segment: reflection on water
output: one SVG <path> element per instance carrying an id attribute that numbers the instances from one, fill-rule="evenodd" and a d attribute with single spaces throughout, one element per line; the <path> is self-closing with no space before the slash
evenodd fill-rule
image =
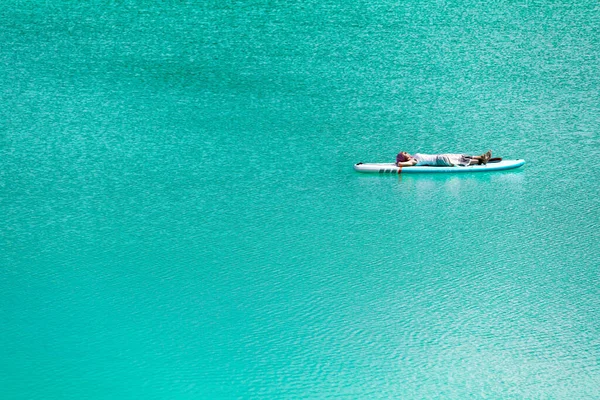
<path id="1" fill-rule="evenodd" d="M 523 169 L 511 171 L 497 171 L 488 173 L 434 174 L 412 174 L 396 175 L 393 177 L 379 177 L 371 176 L 370 179 L 394 179 L 397 183 L 402 192 L 410 192 L 414 195 L 421 197 L 428 197 L 433 195 L 440 196 L 446 194 L 459 198 L 464 196 L 466 201 L 476 191 L 480 190 L 483 191 L 491 189 L 491 185 L 501 185 L 507 189 L 516 192 L 522 190 L 527 172 Z"/>

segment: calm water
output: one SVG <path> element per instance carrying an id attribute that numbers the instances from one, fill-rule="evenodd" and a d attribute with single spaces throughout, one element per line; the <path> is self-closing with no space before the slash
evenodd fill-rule
<path id="1" fill-rule="evenodd" d="M 189 1 L 160 6 L 140 1 L 22 1 L 4 1 L 0 7 L 0 203 L 2 212 L 0 266 L 0 396 L 4 399 L 118 399 L 281 398 L 595 398 L 600 391 L 600 192 L 600 10 L 596 2 L 506 1 L 491 2 L 343 1 Z M 528 164 L 518 171 L 456 176 L 365 176 L 352 171 L 355 161 L 390 162 L 398 151 L 481 153 L 489 148 L 504 158 L 525 158 Z"/>

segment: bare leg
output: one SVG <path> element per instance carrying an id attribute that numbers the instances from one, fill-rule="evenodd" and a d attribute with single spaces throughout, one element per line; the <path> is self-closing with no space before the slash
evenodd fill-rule
<path id="1" fill-rule="evenodd" d="M 489 151 L 481 155 L 477 156 L 469 156 L 471 160 L 470 161 L 469 165 L 480 164 L 488 164 L 486 163 L 490 160 L 492 153 L 490 149 Z"/>

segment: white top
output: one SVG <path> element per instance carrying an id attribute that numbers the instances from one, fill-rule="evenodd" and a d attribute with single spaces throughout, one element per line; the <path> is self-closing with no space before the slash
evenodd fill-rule
<path id="1" fill-rule="evenodd" d="M 437 159 L 438 155 L 434 154 L 426 154 L 418 153 L 413 155 L 413 158 L 417 160 L 417 166 L 422 165 L 437 165 Z"/>

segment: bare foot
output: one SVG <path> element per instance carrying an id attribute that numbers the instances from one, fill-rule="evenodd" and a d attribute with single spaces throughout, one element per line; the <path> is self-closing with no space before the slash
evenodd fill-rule
<path id="1" fill-rule="evenodd" d="M 487 164 L 490 159 L 492 154 L 491 150 L 487 150 L 489 151 L 487 152 L 481 156 L 481 160 L 482 164 L 487 165 Z"/>

